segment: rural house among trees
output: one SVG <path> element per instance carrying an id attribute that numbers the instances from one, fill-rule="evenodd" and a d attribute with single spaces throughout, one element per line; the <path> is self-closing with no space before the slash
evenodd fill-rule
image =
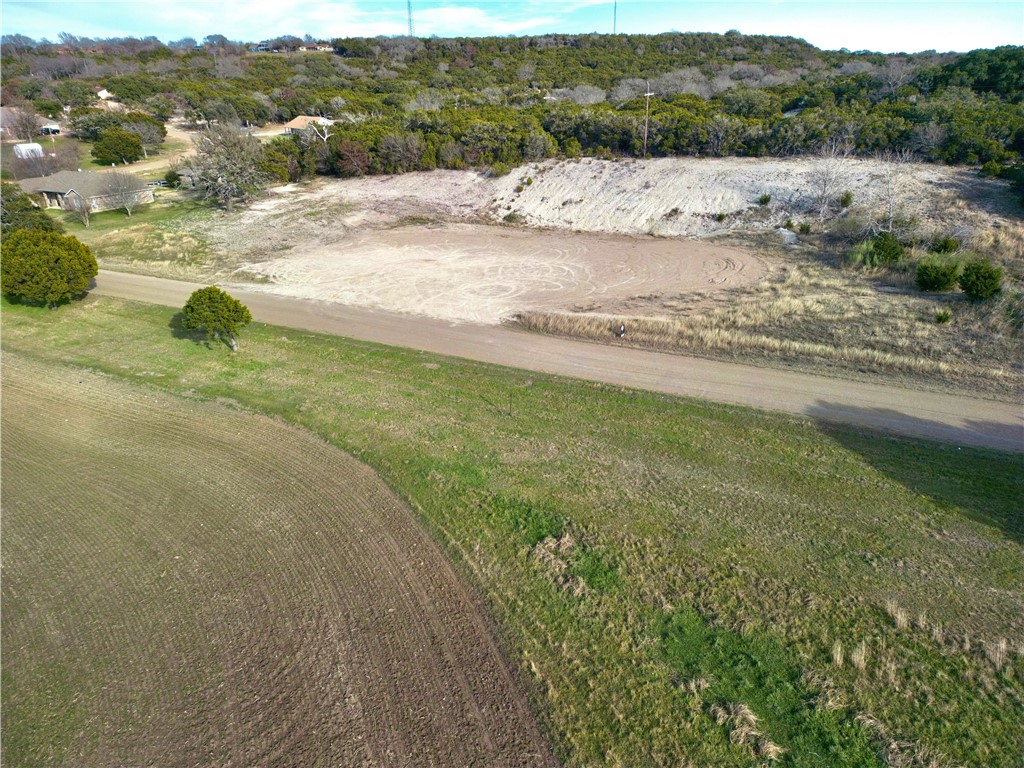
<path id="1" fill-rule="evenodd" d="M 94 213 L 124 207 L 125 190 L 119 188 L 114 183 L 114 174 L 84 171 L 62 171 L 46 177 L 26 179 L 18 182 L 25 192 L 36 197 L 43 207 L 75 210 L 76 199 L 87 202 L 89 211 Z M 135 205 L 154 202 L 153 191 L 143 180 L 120 172 L 119 177 L 127 177 L 135 182 L 128 191 L 133 196 Z"/>

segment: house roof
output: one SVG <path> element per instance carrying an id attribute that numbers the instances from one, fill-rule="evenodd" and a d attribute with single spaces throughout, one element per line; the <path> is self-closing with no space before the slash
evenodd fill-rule
<path id="1" fill-rule="evenodd" d="M 284 124 L 283 128 L 301 130 L 307 128 L 310 124 L 315 123 L 321 125 L 331 125 L 334 121 L 322 117 L 301 115 L 296 117 L 292 120 Z"/>
<path id="2" fill-rule="evenodd" d="M 87 171 L 61 171 L 50 176 L 25 179 L 18 182 L 24 191 L 28 193 L 37 193 L 44 192 L 66 194 L 72 190 L 86 198 L 103 196 L 111 194 L 109 173 L 103 173 Z M 141 190 L 146 189 L 146 183 L 136 177 L 132 176 L 136 183 L 136 189 Z"/>

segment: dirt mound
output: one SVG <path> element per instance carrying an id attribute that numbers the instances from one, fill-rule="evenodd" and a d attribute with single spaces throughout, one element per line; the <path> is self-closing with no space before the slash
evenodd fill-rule
<path id="1" fill-rule="evenodd" d="M 545 765 L 553 763 L 522 693 L 488 630 L 482 609 L 404 504 L 365 466 L 312 436 L 273 420 L 203 403 L 187 402 L 144 388 L 5 355 L 3 419 L 4 545 L 3 702 L 5 759 L 13 765 L 75 764 L 94 765 Z"/>

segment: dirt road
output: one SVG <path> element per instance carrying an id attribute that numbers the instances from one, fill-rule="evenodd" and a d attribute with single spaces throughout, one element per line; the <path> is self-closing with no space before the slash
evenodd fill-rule
<path id="1" fill-rule="evenodd" d="M 564 376 L 808 416 L 825 421 L 859 425 L 900 434 L 1005 450 L 1024 451 L 1024 409 L 1021 405 L 837 379 L 542 336 L 498 326 L 459 324 L 230 288 L 232 294 L 246 304 L 257 321 L 327 333 Z M 201 285 L 102 270 L 93 293 L 178 307 Z"/>

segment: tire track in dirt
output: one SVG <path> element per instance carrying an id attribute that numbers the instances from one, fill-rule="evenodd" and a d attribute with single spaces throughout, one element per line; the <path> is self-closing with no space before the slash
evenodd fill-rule
<path id="1" fill-rule="evenodd" d="M 2 441 L 5 533 L 3 656 L 4 672 L 5 750 L 11 762 L 104 765 L 547 765 L 554 764 L 515 676 L 491 635 L 478 602 L 403 503 L 368 468 L 309 434 L 270 419 L 211 404 L 185 401 L 96 374 L 54 367 L 5 353 Z M 60 681 L 45 672 L 52 663 L 66 669 Z"/>

